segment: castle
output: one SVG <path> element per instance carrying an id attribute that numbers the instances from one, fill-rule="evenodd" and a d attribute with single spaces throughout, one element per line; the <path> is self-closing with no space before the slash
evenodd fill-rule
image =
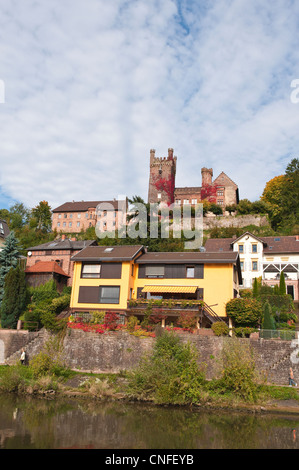
<path id="1" fill-rule="evenodd" d="M 177 157 L 173 155 L 173 148 L 168 148 L 168 157 L 156 157 L 154 148 L 150 150 L 150 174 L 149 179 L 148 202 L 151 203 L 182 204 L 194 205 L 204 200 L 221 206 L 225 210 L 226 205 L 238 204 L 239 200 L 239 192 L 238 187 L 223 171 L 213 182 L 213 169 L 201 168 L 202 182 L 201 187 L 175 187 L 175 182 Z"/>

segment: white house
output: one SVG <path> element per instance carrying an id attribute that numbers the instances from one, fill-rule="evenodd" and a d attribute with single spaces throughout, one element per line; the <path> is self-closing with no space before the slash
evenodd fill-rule
<path id="1" fill-rule="evenodd" d="M 255 277 L 262 277 L 263 283 L 272 286 L 279 283 L 280 275 L 282 271 L 285 275 L 287 293 L 291 295 L 295 301 L 299 301 L 299 235 L 291 236 L 261 237 L 257 237 L 249 232 L 246 232 L 238 238 L 212 239 L 207 240 L 205 247 L 207 252 L 235 251 L 239 251 L 243 281 L 242 288 L 251 288 Z"/>

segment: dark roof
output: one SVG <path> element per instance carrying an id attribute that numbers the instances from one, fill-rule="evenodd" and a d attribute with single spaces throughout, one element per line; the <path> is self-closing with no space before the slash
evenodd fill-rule
<path id="1" fill-rule="evenodd" d="M 104 209 L 108 210 L 112 207 L 109 207 L 112 206 L 113 210 L 119 210 L 119 209 L 123 210 L 126 206 L 126 201 L 111 200 L 113 201 L 79 201 L 67 202 L 63 204 L 52 210 L 52 212 L 81 212 L 86 211 L 90 208 L 96 208 L 100 204 L 108 204 L 110 205 Z"/>
<path id="2" fill-rule="evenodd" d="M 199 252 L 152 252 L 146 253 L 139 257 L 136 263 L 140 264 L 151 263 L 175 263 L 177 264 L 189 262 L 192 263 L 232 263 L 237 262 L 239 258 L 239 253 L 230 251 L 232 252 L 215 253 Z"/>
<path id="3" fill-rule="evenodd" d="M 39 245 L 27 248 L 27 251 L 54 250 L 81 250 L 91 245 L 96 245 L 97 242 L 94 240 L 72 240 L 65 238 L 67 239 L 61 240 L 63 239 L 56 240 Z"/>
<path id="4" fill-rule="evenodd" d="M 73 261 L 129 261 L 135 258 L 139 254 L 144 251 L 144 247 L 141 245 L 119 245 L 115 246 L 90 246 L 84 249 L 75 255 L 70 259 Z"/>
<path id="5" fill-rule="evenodd" d="M 257 237 L 246 231 L 241 237 L 235 238 L 229 238 L 209 239 L 206 241 L 205 248 L 207 252 L 212 252 L 233 251 L 233 244 L 240 239 L 247 233 L 252 236 L 258 241 L 263 242 L 263 249 L 264 253 L 299 253 L 299 235 L 291 236 L 283 236 L 261 237 Z"/>
<path id="6" fill-rule="evenodd" d="M 54 273 L 59 274 L 66 277 L 71 277 L 66 274 L 58 264 L 57 262 L 53 261 L 40 261 L 38 262 L 32 266 L 25 269 L 25 273 L 27 274 L 46 273 Z"/>

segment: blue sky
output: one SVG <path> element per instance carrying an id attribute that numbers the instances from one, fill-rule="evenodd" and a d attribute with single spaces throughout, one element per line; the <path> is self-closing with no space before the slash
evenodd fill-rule
<path id="1" fill-rule="evenodd" d="M 147 197 L 150 149 L 155 148 L 157 156 L 166 156 L 168 147 L 174 148 L 174 154 L 178 157 L 176 186 L 201 186 L 201 167 L 213 168 L 215 178 L 222 170 L 239 185 L 240 197 L 255 200 L 259 198 L 268 179 L 284 173 L 287 163 L 299 154 L 299 103 L 291 102 L 291 81 L 299 78 L 299 2 L 287 0 L 249 0 L 186 1 L 164 0 L 54 0 L 47 2 L 28 0 L 8 0 L 0 3 L 0 79 L 5 85 L 5 102 L 0 104 L 0 207 L 8 207 L 15 201 L 23 202 L 29 208 L 46 199 L 53 208 L 66 201 L 111 199 L 120 195 Z"/>

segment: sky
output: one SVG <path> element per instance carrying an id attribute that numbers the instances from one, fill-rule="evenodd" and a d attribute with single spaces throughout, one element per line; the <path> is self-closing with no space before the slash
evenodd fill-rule
<path id="1" fill-rule="evenodd" d="M 129 0 L 4 0 L 0 5 L 0 208 L 8 208 L 17 201 L 29 208 L 35 207 L 42 199 L 48 201 L 52 209 L 68 201 L 108 200 L 122 196 L 141 196 L 147 201 L 150 149 L 156 149 L 156 156 L 165 157 L 169 148 L 173 148 L 177 159 L 176 186 L 201 186 L 201 167 L 213 168 L 214 179 L 223 171 L 238 185 L 241 199 L 259 200 L 267 181 L 284 172 L 289 162 L 299 154 L 299 101 L 291 98 L 296 90 L 290 85 L 299 78 L 299 1 L 293 0 Z"/>

